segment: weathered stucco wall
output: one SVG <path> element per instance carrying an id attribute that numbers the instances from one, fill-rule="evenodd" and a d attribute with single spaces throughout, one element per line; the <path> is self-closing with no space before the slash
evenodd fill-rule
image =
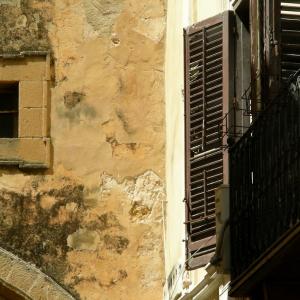
<path id="1" fill-rule="evenodd" d="M 143 299 L 161 299 L 164 276 L 162 230 L 163 204 L 165 199 L 164 160 L 165 144 L 164 103 L 164 69 L 165 7 L 164 0 L 38 0 L 0 0 L 0 53 L 6 53 L 33 50 L 50 50 L 53 58 L 53 81 L 51 89 L 51 116 L 52 168 L 46 171 L 20 171 L 15 168 L 0 167 L 0 246 L 15 254 L 26 261 L 31 262 L 62 285 L 79 299 L 136 299 L 142 295 Z"/>

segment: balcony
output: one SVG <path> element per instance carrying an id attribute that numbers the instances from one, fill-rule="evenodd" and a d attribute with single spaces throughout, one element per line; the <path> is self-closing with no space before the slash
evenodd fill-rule
<path id="1" fill-rule="evenodd" d="M 298 272 L 300 263 L 299 255 L 300 243 L 300 110 L 300 78 L 295 75 L 289 83 L 288 88 L 282 91 L 278 97 L 271 102 L 252 124 L 248 130 L 236 144 L 231 147 L 230 152 L 230 209 L 231 219 L 230 223 L 231 243 L 231 273 L 232 277 L 231 292 L 232 296 L 242 296 L 249 295 L 257 285 L 264 281 L 274 279 L 275 272 L 286 272 L 282 278 L 289 278 L 289 283 L 293 282 L 299 284 Z"/>

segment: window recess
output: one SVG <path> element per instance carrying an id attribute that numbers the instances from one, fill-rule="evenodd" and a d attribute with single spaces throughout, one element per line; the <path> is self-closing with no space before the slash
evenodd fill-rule
<path id="1" fill-rule="evenodd" d="M 3 81 L 0 85 L 0 138 L 18 138 L 18 121 L 19 99 L 19 86 L 18 82 L 11 82 L 7 83 Z"/>
<path id="2" fill-rule="evenodd" d="M 51 141 L 50 136 L 50 82 L 51 78 L 50 65 L 50 56 L 49 52 L 33 51 L 14 54 L 0 54 L 0 166 L 18 166 L 19 168 L 38 169 L 42 169 L 49 168 L 51 163 L 50 150 Z"/>

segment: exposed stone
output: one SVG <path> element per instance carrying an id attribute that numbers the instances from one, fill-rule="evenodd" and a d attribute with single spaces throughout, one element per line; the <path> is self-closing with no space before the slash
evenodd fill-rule
<path id="1" fill-rule="evenodd" d="M 121 12 L 123 5 L 123 0 L 84 0 L 84 5 L 86 13 L 87 22 L 93 26 L 94 30 L 98 31 L 102 34 L 109 34 L 115 21 L 117 17 Z"/>
<path id="2" fill-rule="evenodd" d="M 9 286 L 13 287 L 12 292 L 21 297 L 17 299 L 23 299 L 24 295 L 28 299 L 36 300 L 41 299 L 48 299 L 50 293 L 52 299 L 63 300 L 74 300 L 73 296 L 66 291 L 54 281 L 35 267 L 35 266 L 23 261 L 0 247 L 0 278 L 2 285 L 4 281 L 4 283 Z M 0 295 L 0 299 L 3 299 Z"/>
<path id="3" fill-rule="evenodd" d="M 129 212 L 129 213 L 133 220 L 138 219 L 140 219 L 149 215 L 151 211 L 150 208 L 144 205 L 142 205 L 138 202 L 134 202 Z"/>
<path id="4" fill-rule="evenodd" d="M 135 221 L 142 220 L 146 217 L 151 214 L 155 211 L 156 218 L 160 219 L 161 215 L 162 200 L 164 197 L 165 193 L 163 184 L 160 178 L 153 172 L 147 171 L 136 179 L 134 182 L 129 180 L 124 183 L 124 187 L 129 197 L 132 201 L 132 206 L 129 213 Z"/>

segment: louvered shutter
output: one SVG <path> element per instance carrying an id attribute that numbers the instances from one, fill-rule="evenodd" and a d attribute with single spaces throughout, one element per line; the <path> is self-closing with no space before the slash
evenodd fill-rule
<path id="1" fill-rule="evenodd" d="M 300 4 L 299 0 L 288 0 L 284 1 L 281 1 L 280 27 L 281 41 L 281 75 L 283 82 L 286 82 L 289 76 L 299 69 L 300 69 Z"/>
<path id="2" fill-rule="evenodd" d="M 288 0 L 284 1 L 272 0 L 265 0 L 265 13 L 264 17 L 265 21 L 265 27 L 264 31 L 265 37 L 265 75 L 268 84 L 266 87 L 269 99 L 272 99 L 278 94 L 281 84 L 286 83 L 290 75 L 300 69 L 300 4 L 299 0 Z"/>
<path id="3" fill-rule="evenodd" d="M 231 12 L 226 12 L 217 16 L 193 25 L 184 31 L 185 43 L 185 138 L 186 160 L 186 202 L 187 248 L 187 269 L 193 269 L 205 265 L 209 260 L 215 250 L 215 197 L 214 190 L 223 183 L 227 181 L 227 171 L 224 172 L 224 164 L 226 170 L 227 160 L 222 147 L 223 144 L 221 130 L 223 118 L 229 108 L 229 100 L 233 84 L 229 86 L 230 73 L 233 65 L 231 56 L 234 51 L 230 51 L 231 39 L 230 31 L 233 27 L 231 21 L 232 17 Z"/>

